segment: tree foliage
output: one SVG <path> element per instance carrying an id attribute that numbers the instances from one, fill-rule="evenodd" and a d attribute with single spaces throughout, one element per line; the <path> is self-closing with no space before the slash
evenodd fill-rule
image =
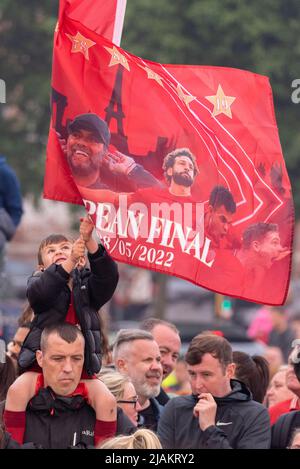
<path id="1" fill-rule="evenodd" d="M 1 139 L 0 152 L 8 157 L 9 162 L 15 169 L 21 181 L 23 193 L 33 193 L 37 196 L 41 195 L 44 167 L 45 150 L 49 125 L 50 108 L 49 104 L 53 33 L 57 18 L 57 7 L 58 3 L 52 0 L 31 0 L 21 3 L 15 0 L 0 0 L 0 32 L 1 36 L 0 49 L 1 77 L 6 83 L 6 104 L 0 104 L 1 120 Z"/>
<path id="2" fill-rule="evenodd" d="M 122 42 L 122 46 L 134 54 L 159 62 L 226 66 L 241 68 L 269 76 L 274 94 L 276 113 L 284 155 L 292 182 L 295 200 L 300 207 L 300 186 L 296 184 L 300 176 L 300 135 L 298 128 L 300 105 L 293 104 L 291 100 L 292 89 L 291 84 L 295 78 L 299 78 L 300 48 L 299 23 L 300 19 L 299 0 L 253 0 L 249 2 L 242 0 L 128 0 Z M 2 65 L 0 77 L 7 82 L 7 105 L 1 105 L 1 152 L 6 153 L 20 176 L 24 192 L 33 192 L 40 194 L 44 167 L 45 147 L 49 123 L 49 97 L 53 30 L 56 22 L 58 1 L 52 0 L 30 0 L 21 4 L 16 0 L 0 0 L 0 60 Z"/>

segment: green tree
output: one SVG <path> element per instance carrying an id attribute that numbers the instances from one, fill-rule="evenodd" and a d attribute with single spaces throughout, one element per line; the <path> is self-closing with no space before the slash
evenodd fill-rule
<path id="1" fill-rule="evenodd" d="M 1 141 L 0 152 L 8 156 L 8 160 L 15 169 L 21 181 L 23 193 L 33 193 L 40 197 L 42 186 L 46 144 L 49 125 L 50 109 L 49 104 L 51 71 L 53 31 L 57 20 L 57 8 L 58 2 L 51 0 L 31 0 L 21 3 L 15 0 L 0 0 L 0 30 L 1 38 L 0 49 L 1 77 L 6 83 L 6 104 L 0 104 L 1 126 Z"/>

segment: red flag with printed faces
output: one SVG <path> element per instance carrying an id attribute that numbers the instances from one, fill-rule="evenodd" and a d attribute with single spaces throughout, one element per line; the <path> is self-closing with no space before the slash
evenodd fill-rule
<path id="1" fill-rule="evenodd" d="M 63 15 L 55 34 L 52 85 L 52 116 L 48 142 L 44 194 L 46 198 L 85 205 L 95 224 L 99 237 L 116 260 L 180 277 L 217 292 L 266 304 L 282 304 L 285 300 L 289 284 L 294 214 L 291 189 L 281 149 L 274 112 L 271 87 L 268 78 L 243 70 L 206 66 L 163 65 L 139 58 L 121 49 L 68 15 Z"/>

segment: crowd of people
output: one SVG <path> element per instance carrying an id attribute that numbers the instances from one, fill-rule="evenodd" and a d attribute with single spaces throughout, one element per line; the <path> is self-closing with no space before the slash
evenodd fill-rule
<path id="1" fill-rule="evenodd" d="M 298 448 L 300 421 L 300 354 L 297 342 L 291 342 L 289 352 L 285 355 L 288 344 L 284 343 L 282 359 L 288 361 L 275 370 L 267 358 L 234 351 L 226 338 L 218 331 L 206 331 L 195 335 L 182 358 L 180 331 L 171 323 L 155 318 L 144 319 L 139 329 L 123 329 L 118 332 L 113 344 L 109 344 L 98 312 L 102 306 L 112 298 L 118 282 L 118 267 L 103 246 L 97 244 L 93 236 L 93 225 L 88 218 L 81 218 L 77 240 L 61 235 L 52 235 L 41 241 L 38 251 L 38 268 L 28 280 L 27 293 L 28 303 L 20 319 L 19 327 L 6 353 L 1 355 L 0 371 L 1 423 L 1 448 L 117 448 L 121 449 L 162 448 L 168 449 L 235 448 Z M 182 379 L 179 387 L 163 388 L 163 382 L 173 375 L 179 363 Z M 281 310 L 273 314 L 273 320 L 283 314 Z M 281 345 L 273 333 L 274 344 Z"/>
<path id="2" fill-rule="evenodd" d="M 194 335 L 183 357 L 180 332 L 174 324 L 155 318 L 146 318 L 137 329 L 121 329 L 110 344 L 103 326 L 101 308 L 113 298 L 119 279 L 118 266 L 102 244 L 98 244 L 93 235 L 94 224 L 87 215 L 81 219 L 77 239 L 61 234 L 52 234 L 41 241 L 37 254 L 37 269 L 28 280 L 27 289 L 28 302 L 19 320 L 19 326 L 6 351 L 0 354 L 0 447 L 4 449 L 14 448 L 193 449 L 299 448 L 300 422 L 300 337 L 289 329 L 284 308 L 270 308 L 264 311 L 264 319 L 269 325 L 262 333 L 260 320 L 249 329 L 249 334 L 269 345 L 269 356 L 250 356 L 242 351 L 233 351 L 230 342 L 218 331 L 205 331 Z M 110 135 L 106 123 L 94 114 L 78 115 L 69 125 L 67 141 L 60 140 L 76 183 L 88 190 L 104 190 L 112 180 L 105 178 L 105 167 L 109 174 L 113 173 L 116 190 L 128 192 L 134 198 L 138 192 L 153 194 L 153 186 L 170 196 L 192 198 L 191 188 L 198 172 L 195 158 L 188 149 L 177 149 L 166 156 L 163 163 L 165 186 L 129 156 L 119 154 L 109 155 L 108 148 Z M 288 253 L 281 244 L 277 223 L 257 223 L 247 228 L 239 245 L 235 238 L 229 236 L 229 230 L 236 207 L 232 194 L 224 186 L 216 186 L 211 191 L 204 215 L 204 228 L 211 241 L 212 257 L 219 249 L 224 256 L 226 244 L 230 243 L 231 261 L 254 281 L 245 284 L 249 290 L 254 289 L 274 260 Z M 22 208 L 12 196 L 8 199 L 15 204 L 12 208 L 5 202 L 6 190 L 0 196 L 0 247 L 13 236 L 22 214 Z M 145 307 L 152 300 L 146 280 L 131 278 L 140 299 L 127 312 L 129 316 L 142 318 Z M 216 261 L 213 275 L 231 281 L 230 273 L 224 275 L 224 266 Z M 15 180 L 0 158 L 0 170 L 10 175 L 12 185 Z M 128 287 L 123 296 L 131 296 Z M 166 384 L 176 373 L 177 379 Z"/>

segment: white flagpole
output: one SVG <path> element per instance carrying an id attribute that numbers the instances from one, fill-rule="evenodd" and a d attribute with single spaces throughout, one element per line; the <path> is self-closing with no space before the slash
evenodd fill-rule
<path id="1" fill-rule="evenodd" d="M 115 20 L 112 42 L 117 45 L 119 46 L 121 41 L 121 37 L 122 33 L 125 14 L 126 6 L 126 1 L 128 0 L 117 0 L 117 4 Z"/>

